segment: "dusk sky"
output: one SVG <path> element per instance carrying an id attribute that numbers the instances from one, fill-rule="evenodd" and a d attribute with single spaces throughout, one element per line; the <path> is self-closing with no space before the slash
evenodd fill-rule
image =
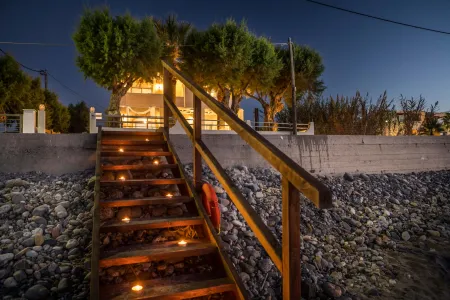
<path id="1" fill-rule="evenodd" d="M 75 103 L 82 100 L 102 111 L 107 108 L 110 93 L 84 77 L 75 64 L 76 51 L 71 38 L 85 6 L 96 7 L 107 3 L 113 14 L 122 14 L 128 11 L 135 17 L 153 16 L 161 18 L 172 12 L 178 14 L 179 19 L 191 22 L 202 30 L 214 22 L 222 22 L 230 16 L 238 20 L 245 18 L 251 31 L 271 38 L 273 42 L 285 42 L 290 35 L 296 43 L 307 45 L 317 50 L 323 58 L 325 67 L 323 78 L 327 87 L 324 96 L 339 94 L 349 96 L 354 95 L 357 89 L 364 94 L 368 92 L 374 100 L 386 89 L 390 99 L 397 99 L 402 94 L 407 97 L 423 95 L 429 104 L 439 100 L 441 112 L 450 110 L 450 35 L 429 32 L 380 21 L 328 8 L 300 0 L 295 1 L 241 0 L 214 1 L 198 0 L 194 1 L 166 0 L 152 1 L 146 0 L 108 1 L 0 0 L 0 41 L 56 43 L 70 44 L 64 47 L 57 47 L 1 44 L 0 48 L 11 54 L 21 63 L 35 69 L 48 69 L 50 73 L 63 83 L 86 98 L 81 98 L 66 89 L 53 79 L 49 77 L 49 88 L 58 94 L 64 104 Z M 318 0 L 325 3 L 388 19 L 434 29 L 450 32 L 450 0 L 366 0 L 362 1 L 348 0 Z M 246 110 L 245 119 L 252 119 L 252 108 L 257 105 L 256 101 L 245 99 L 241 106 Z"/>

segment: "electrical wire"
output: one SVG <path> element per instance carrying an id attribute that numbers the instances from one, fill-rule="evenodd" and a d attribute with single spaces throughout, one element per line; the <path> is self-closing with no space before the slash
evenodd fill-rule
<path id="1" fill-rule="evenodd" d="M 40 73 L 42 73 L 40 72 L 44 70 L 36 70 L 32 68 L 28 67 L 24 65 L 18 61 L 16 60 L 17 63 L 24 68 L 34 72 Z M 5 51 L 0 48 L 0 53 L 1 51 L 4 55 L 8 55 Z"/>
<path id="2" fill-rule="evenodd" d="M 449 35 L 450 35 L 450 32 L 442 31 L 414 25 L 404 23 L 396 21 L 386 19 L 379 17 L 358 12 L 342 8 L 327 4 L 311 0 L 304 0 L 307 2 L 313 3 L 319 5 L 320 5 L 338 10 L 344 11 L 350 13 L 356 14 L 362 16 L 372 18 L 378 20 L 387 22 L 395 24 L 422 30 L 438 33 Z"/>
<path id="3" fill-rule="evenodd" d="M 63 47 L 72 46 L 74 45 L 68 44 L 64 44 L 52 43 L 48 43 L 30 42 L 15 42 L 3 41 L 5 42 L 0 42 L 0 44 L 5 44 L 22 45 L 31 45 L 48 46 L 61 46 Z"/>

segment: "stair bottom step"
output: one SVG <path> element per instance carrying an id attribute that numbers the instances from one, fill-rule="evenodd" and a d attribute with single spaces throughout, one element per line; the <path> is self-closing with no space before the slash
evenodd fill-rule
<path id="1" fill-rule="evenodd" d="M 137 280 L 136 282 L 116 285 L 106 285 L 100 287 L 101 299 L 112 299 L 116 300 L 125 299 L 185 299 L 229 292 L 235 292 L 235 284 L 228 278 L 215 278 L 210 275 L 200 275 L 187 275 L 169 278 L 141 281 Z M 144 287 L 140 292 L 136 292 L 131 289 L 135 284 Z"/>

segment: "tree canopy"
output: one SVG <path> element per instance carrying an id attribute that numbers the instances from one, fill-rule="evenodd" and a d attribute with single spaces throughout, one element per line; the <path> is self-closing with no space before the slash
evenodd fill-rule
<path id="1" fill-rule="evenodd" d="M 84 101 L 82 101 L 76 104 L 69 104 L 68 109 L 70 115 L 70 119 L 69 132 L 74 133 L 79 133 L 86 132 L 88 131 L 89 121 L 89 109 Z"/>
<path id="2" fill-rule="evenodd" d="M 119 114 L 120 99 L 138 78 L 149 81 L 155 76 L 160 65 L 160 58 L 162 49 L 160 40 L 157 35 L 153 21 L 150 17 L 138 20 L 129 15 L 112 17 L 108 9 L 99 10 L 85 10 L 80 22 L 73 36 L 74 41 L 79 54 L 76 61 L 77 65 L 84 74 L 86 78 L 90 78 L 99 85 L 111 91 L 111 96 L 108 110 L 110 114 Z"/>

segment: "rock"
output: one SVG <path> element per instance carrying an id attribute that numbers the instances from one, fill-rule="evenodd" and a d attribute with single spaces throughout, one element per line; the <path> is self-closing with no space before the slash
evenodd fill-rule
<path id="1" fill-rule="evenodd" d="M 13 275 L 14 279 L 18 282 L 20 282 L 27 279 L 27 274 L 22 270 L 17 270 L 19 271 L 15 271 Z"/>
<path id="2" fill-rule="evenodd" d="M 411 237 L 409 233 L 410 232 L 404 231 L 402 234 L 402 238 L 404 241 L 408 241 Z"/>
<path id="3" fill-rule="evenodd" d="M 32 216 L 36 216 L 43 217 L 49 210 L 49 206 L 46 204 L 36 207 L 32 212 Z"/>
<path id="4" fill-rule="evenodd" d="M 129 218 L 131 218 L 131 208 L 129 207 L 121 207 L 117 213 L 116 218 L 119 220 L 121 220 L 126 217 Z"/>
<path id="5" fill-rule="evenodd" d="M 342 293 L 342 289 L 338 286 L 334 284 L 329 282 L 325 282 L 322 286 L 323 289 L 325 293 L 329 296 L 334 298 L 338 298 L 341 297 Z"/>
<path id="6" fill-rule="evenodd" d="M 55 194 L 54 196 L 54 200 L 58 202 L 61 201 L 62 197 L 61 194 L 57 193 L 59 194 Z"/>
<path id="7" fill-rule="evenodd" d="M 244 272 L 251 274 L 252 274 L 255 272 L 256 268 L 246 263 L 242 262 L 241 261 L 240 266 Z"/>
<path id="8" fill-rule="evenodd" d="M 131 218 L 140 218 L 142 215 L 142 211 L 141 207 L 135 206 L 131 208 Z"/>
<path id="9" fill-rule="evenodd" d="M 26 256 L 30 258 L 34 258 L 38 256 L 38 253 L 37 252 L 33 250 L 30 250 L 26 252 Z"/>
<path id="10" fill-rule="evenodd" d="M 440 237 L 440 233 L 439 231 L 431 230 L 427 230 L 428 234 L 429 234 L 434 237 Z"/>
<path id="11" fill-rule="evenodd" d="M 241 222 L 237 220 L 233 220 L 232 223 L 233 225 L 238 227 L 242 227 L 243 225 Z"/>
<path id="12" fill-rule="evenodd" d="M 12 253 L 6 253 L 4 254 L 0 254 L 0 266 L 4 266 L 5 265 L 9 262 L 14 259 L 14 254 Z"/>
<path id="13" fill-rule="evenodd" d="M 345 173 L 343 177 L 345 180 L 352 182 L 354 181 L 354 177 L 350 174 L 349 173 Z"/>
<path id="14" fill-rule="evenodd" d="M 77 192 L 81 192 L 82 190 L 82 186 L 79 184 L 77 183 L 72 186 L 72 190 L 76 191 Z"/>
<path id="15" fill-rule="evenodd" d="M 12 205 L 10 204 L 5 204 L 1 206 L 0 209 L 0 216 L 1 214 L 5 214 L 7 213 L 12 209 Z"/>
<path id="16" fill-rule="evenodd" d="M 71 239 L 66 243 L 65 247 L 70 250 L 71 249 L 76 247 L 80 244 L 79 243 L 77 239 Z"/>
<path id="17" fill-rule="evenodd" d="M 216 194 L 222 194 L 226 192 L 220 187 L 218 186 L 213 186 L 214 189 Z"/>
<path id="18" fill-rule="evenodd" d="M 233 228 L 233 224 L 228 222 L 224 220 L 221 220 L 221 230 L 224 231 L 228 231 L 232 229 Z"/>
<path id="19" fill-rule="evenodd" d="M 63 293 L 67 292 L 70 288 L 70 283 L 68 279 L 67 278 L 63 278 L 59 281 L 57 289 L 58 293 Z"/>
<path id="20" fill-rule="evenodd" d="M 264 273 L 268 273 L 272 268 L 273 263 L 272 262 L 270 259 L 263 259 L 259 261 L 258 264 L 259 269 Z"/>
<path id="21" fill-rule="evenodd" d="M 255 197 L 258 199 L 265 197 L 264 196 L 262 192 L 256 192 Z"/>
<path id="22" fill-rule="evenodd" d="M 167 212 L 168 215 L 171 216 L 181 216 L 183 215 L 183 211 L 181 207 L 177 206 L 178 207 L 173 207 L 168 209 Z"/>
<path id="23" fill-rule="evenodd" d="M 17 283 L 15 279 L 13 277 L 9 277 L 3 282 L 3 286 L 6 288 L 10 289 L 15 288 L 17 287 Z"/>
<path id="24" fill-rule="evenodd" d="M 55 207 L 55 210 L 54 210 L 58 218 L 63 218 L 67 217 L 68 213 L 67 214 L 66 208 L 61 205 L 59 205 Z"/>
<path id="25" fill-rule="evenodd" d="M 36 246 L 40 246 L 43 245 L 45 240 L 43 235 L 41 234 L 36 234 L 34 238 L 34 242 Z"/>
<path id="26" fill-rule="evenodd" d="M 47 288 L 42 285 L 38 284 L 29 288 L 24 295 L 26 299 L 33 300 L 45 300 L 49 296 L 49 292 Z"/>
<path id="27" fill-rule="evenodd" d="M 53 228 L 52 227 L 51 234 L 53 238 L 58 238 L 60 236 L 61 232 L 61 226 L 59 223 L 58 225 Z"/>
<path id="28" fill-rule="evenodd" d="M 15 179 L 7 180 L 5 186 L 7 188 L 19 187 L 24 186 L 28 186 L 29 184 L 28 182 L 19 178 Z"/>
<path id="29" fill-rule="evenodd" d="M 20 204 L 21 202 L 25 202 L 26 200 L 23 194 L 22 193 L 14 192 L 15 193 L 11 193 L 11 199 L 13 204 Z"/>
<path id="30" fill-rule="evenodd" d="M 30 264 L 26 259 L 22 259 L 18 261 L 14 264 L 14 269 L 17 270 L 25 270 L 31 268 Z"/>
<path id="31" fill-rule="evenodd" d="M 220 198 L 218 199 L 221 205 L 222 204 L 224 206 L 228 206 L 230 205 L 230 201 L 228 199 Z"/>
<path id="32" fill-rule="evenodd" d="M 40 216 L 32 216 L 31 221 L 36 223 L 37 224 L 43 225 L 47 225 L 47 220 L 44 218 Z"/>
<path id="33" fill-rule="evenodd" d="M 27 247 L 31 247 L 35 246 L 35 238 L 31 237 L 32 238 L 25 239 L 22 243 L 23 246 Z"/>
<path id="34" fill-rule="evenodd" d="M 243 282 L 246 282 L 250 280 L 250 275 L 244 272 L 242 272 L 241 271 L 240 276 Z"/>
<path id="35" fill-rule="evenodd" d="M 103 220 L 114 218 L 114 210 L 110 207 L 101 207 L 100 212 L 100 219 Z"/>
<path id="36" fill-rule="evenodd" d="M 369 176 L 363 173 L 361 173 L 360 176 L 360 178 L 366 181 L 369 181 L 370 180 Z"/>
<path id="37" fill-rule="evenodd" d="M 161 207 L 154 207 L 152 210 L 152 216 L 155 217 L 160 217 L 164 215 L 167 211 L 167 208 L 163 206 L 159 206 Z"/>

